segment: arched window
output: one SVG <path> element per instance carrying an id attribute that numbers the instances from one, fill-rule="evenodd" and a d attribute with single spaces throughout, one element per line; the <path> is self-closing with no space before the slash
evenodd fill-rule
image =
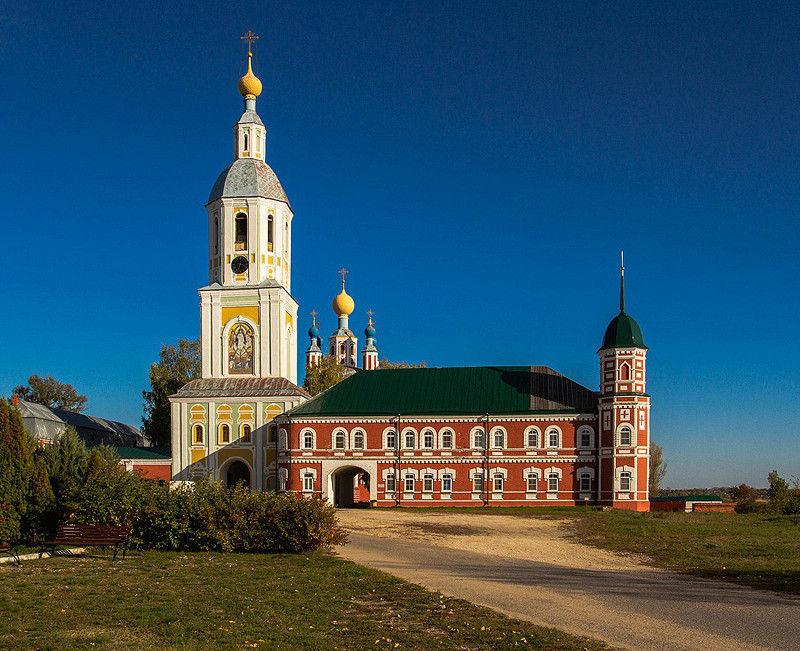
<path id="1" fill-rule="evenodd" d="M 353 449 L 364 449 L 364 431 L 356 430 L 353 434 Z"/>
<path id="2" fill-rule="evenodd" d="M 627 363 L 623 363 L 620 367 L 620 380 L 630 380 L 630 368 Z"/>
<path id="3" fill-rule="evenodd" d="M 252 328 L 247 324 L 243 322 L 239 322 L 230 329 L 228 337 L 228 372 L 231 374 L 253 374 L 253 358 L 254 340 Z"/>
<path id="4" fill-rule="evenodd" d="M 411 449 L 415 448 L 415 432 L 409 430 L 404 433 L 404 448 Z"/>
<path id="5" fill-rule="evenodd" d="M 539 444 L 539 430 L 533 428 L 526 431 L 526 447 L 531 448 L 537 448 Z"/>
<path id="6" fill-rule="evenodd" d="M 243 152 L 248 152 L 249 150 L 249 134 L 248 130 L 243 130 Z"/>
<path id="7" fill-rule="evenodd" d="M 314 443 L 313 431 L 307 430 L 303 434 L 303 448 L 307 450 L 313 449 Z"/>
<path id="8" fill-rule="evenodd" d="M 204 437 L 203 426 L 199 424 L 195 424 L 192 429 L 192 442 L 195 444 L 202 444 L 204 441 Z"/>
<path id="9" fill-rule="evenodd" d="M 453 449 L 453 432 L 449 430 L 444 430 L 442 433 L 442 442 L 441 444 L 443 449 Z"/>
<path id="10" fill-rule="evenodd" d="M 220 432 L 219 437 L 220 443 L 230 443 L 230 426 L 227 424 L 221 424 L 219 432 Z"/>
<path id="11" fill-rule="evenodd" d="M 338 450 L 345 450 L 345 445 L 346 437 L 344 431 L 339 430 L 334 433 L 334 448 Z"/>
<path id="12" fill-rule="evenodd" d="M 560 447 L 560 431 L 556 428 L 552 428 L 548 430 L 548 447 L 552 448 L 556 448 Z"/>
<path id="13" fill-rule="evenodd" d="M 215 241 L 214 246 L 215 254 L 218 254 L 219 250 L 219 242 L 220 238 L 219 229 L 219 222 L 218 218 L 215 213 L 215 217 L 214 224 L 215 230 L 214 237 Z"/>
<path id="14" fill-rule="evenodd" d="M 251 425 L 247 424 L 243 424 L 241 427 L 241 432 L 240 437 L 242 442 L 248 443 L 251 442 L 251 433 L 252 435 Z"/>
<path id="15" fill-rule="evenodd" d="M 494 429 L 493 434 L 492 443 L 494 448 L 504 448 L 505 438 L 503 430 L 499 429 Z"/>
<path id="16" fill-rule="evenodd" d="M 619 431 L 619 446 L 632 446 L 632 429 L 628 426 L 622 426 Z"/>
<path id="17" fill-rule="evenodd" d="M 431 430 L 425 430 L 423 433 L 423 443 L 422 447 L 426 449 L 433 449 L 434 445 L 434 432 Z"/>
<path id="18" fill-rule="evenodd" d="M 256 130 L 256 153 L 260 155 L 261 149 L 261 135 L 260 131 Z"/>
<path id="19" fill-rule="evenodd" d="M 268 443 L 276 443 L 276 439 L 277 427 L 274 423 L 268 427 Z"/>
<path id="20" fill-rule="evenodd" d="M 584 427 L 579 431 L 578 436 L 578 446 L 584 448 L 588 448 L 592 446 L 593 432 L 590 428 Z"/>
<path id="21" fill-rule="evenodd" d="M 473 431 L 473 448 L 484 448 L 484 433 L 483 429 L 477 429 Z"/>
<path id="22" fill-rule="evenodd" d="M 247 249 L 247 229 L 248 231 L 247 215 L 242 212 L 238 212 L 235 217 L 234 224 L 235 224 L 234 231 L 234 249 L 237 251 L 242 251 Z"/>
<path id="23" fill-rule="evenodd" d="M 385 446 L 388 449 L 394 449 L 396 446 L 396 433 L 393 429 L 387 431 L 385 441 L 386 441 Z"/>
<path id="24" fill-rule="evenodd" d="M 274 216 L 271 212 L 268 216 L 267 226 L 268 242 L 268 250 L 273 252 L 274 244 Z"/>

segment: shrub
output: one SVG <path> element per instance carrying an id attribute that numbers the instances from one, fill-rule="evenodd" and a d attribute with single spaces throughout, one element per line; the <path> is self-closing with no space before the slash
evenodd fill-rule
<path id="1" fill-rule="evenodd" d="M 264 552 L 303 552 L 344 543 L 346 538 L 336 521 L 335 510 L 325 501 L 319 498 L 309 499 L 292 494 L 258 493 L 242 487 L 225 490 L 221 484 L 204 480 L 174 489 L 127 472 L 117 464 L 101 464 L 89 459 L 86 482 L 70 516 L 70 521 L 82 524 L 126 524 L 132 527 L 131 546 L 137 549 L 228 552 L 236 550 Z"/>

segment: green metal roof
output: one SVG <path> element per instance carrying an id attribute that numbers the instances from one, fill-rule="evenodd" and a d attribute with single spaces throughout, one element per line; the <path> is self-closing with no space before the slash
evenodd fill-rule
<path id="1" fill-rule="evenodd" d="M 596 412 L 597 394 L 545 366 L 511 366 L 506 367 L 472 367 L 385 369 L 358 372 L 321 394 L 288 412 L 289 416 L 330 417 L 339 416 L 462 415 Z"/>
<path id="2" fill-rule="evenodd" d="M 626 348 L 628 347 L 647 348 L 644 344 L 642 333 L 640 328 L 636 321 L 622 310 L 610 323 L 606 330 L 601 348 L 600 350 L 611 348 Z"/>

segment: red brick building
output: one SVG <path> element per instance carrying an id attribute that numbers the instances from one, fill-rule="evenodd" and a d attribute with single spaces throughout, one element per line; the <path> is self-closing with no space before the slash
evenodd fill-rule
<path id="1" fill-rule="evenodd" d="M 278 417 L 278 489 L 324 496 L 339 507 L 367 501 L 380 506 L 571 505 L 589 503 L 649 511 L 648 486 L 650 397 L 645 392 L 647 350 L 638 324 L 624 310 L 624 275 L 619 314 L 608 326 L 599 352 L 600 391 L 590 390 L 544 366 L 386 369 L 358 372 L 327 391 Z"/>

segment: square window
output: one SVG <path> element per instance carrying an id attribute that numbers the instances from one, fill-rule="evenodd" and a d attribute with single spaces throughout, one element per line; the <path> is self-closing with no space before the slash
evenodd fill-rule
<path id="1" fill-rule="evenodd" d="M 313 474 L 309 473 L 303 475 L 303 491 L 314 491 L 314 479 Z"/>
<path id="2" fill-rule="evenodd" d="M 433 485 L 434 479 L 432 474 L 424 474 L 423 477 L 423 492 L 429 493 L 433 491 Z"/>
<path id="3" fill-rule="evenodd" d="M 557 492 L 559 487 L 559 478 L 557 474 L 550 474 L 548 477 L 548 492 Z"/>
<path id="4" fill-rule="evenodd" d="M 538 489 L 538 476 L 534 473 L 529 473 L 527 477 L 527 492 L 536 492 Z"/>
<path id="5" fill-rule="evenodd" d="M 388 474 L 386 478 L 386 493 L 394 493 L 396 489 L 395 482 L 395 474 Z"/>
<path id="6" fill-rule="evenodd" d="M 631 488 L 631 472 L 621 472 L 619 482 L 619 490 L 622 492 L 630 492 Z"/>
<path id="7" fill-rule="evenodd" d="M 579 479 L 579 490 L 582 492 L 589 492 L 591 489 L 591 480 L 590 475 L 586 474 L 582 474 Z"/>
<path id="8" fill-rule="evenodd" d="M 413 475 L 409 475 L 405 477 L 405 492 L 409 492 L 414 493 L 414 487 L 415 481 Z"/>
<path id="9" fill-rule="evenodd" d="M 494 492 L 503 492 L 503 487 L 504 479 L 502 475 L 495 475 L 493 479 L 493 488 Z"/>
<path id="10" fill-rule="evenodd" d="M 483 490 L 483 477 L 482 473 L 476 473 L 473 478 L 473 491 L 480 494 Z"/>

